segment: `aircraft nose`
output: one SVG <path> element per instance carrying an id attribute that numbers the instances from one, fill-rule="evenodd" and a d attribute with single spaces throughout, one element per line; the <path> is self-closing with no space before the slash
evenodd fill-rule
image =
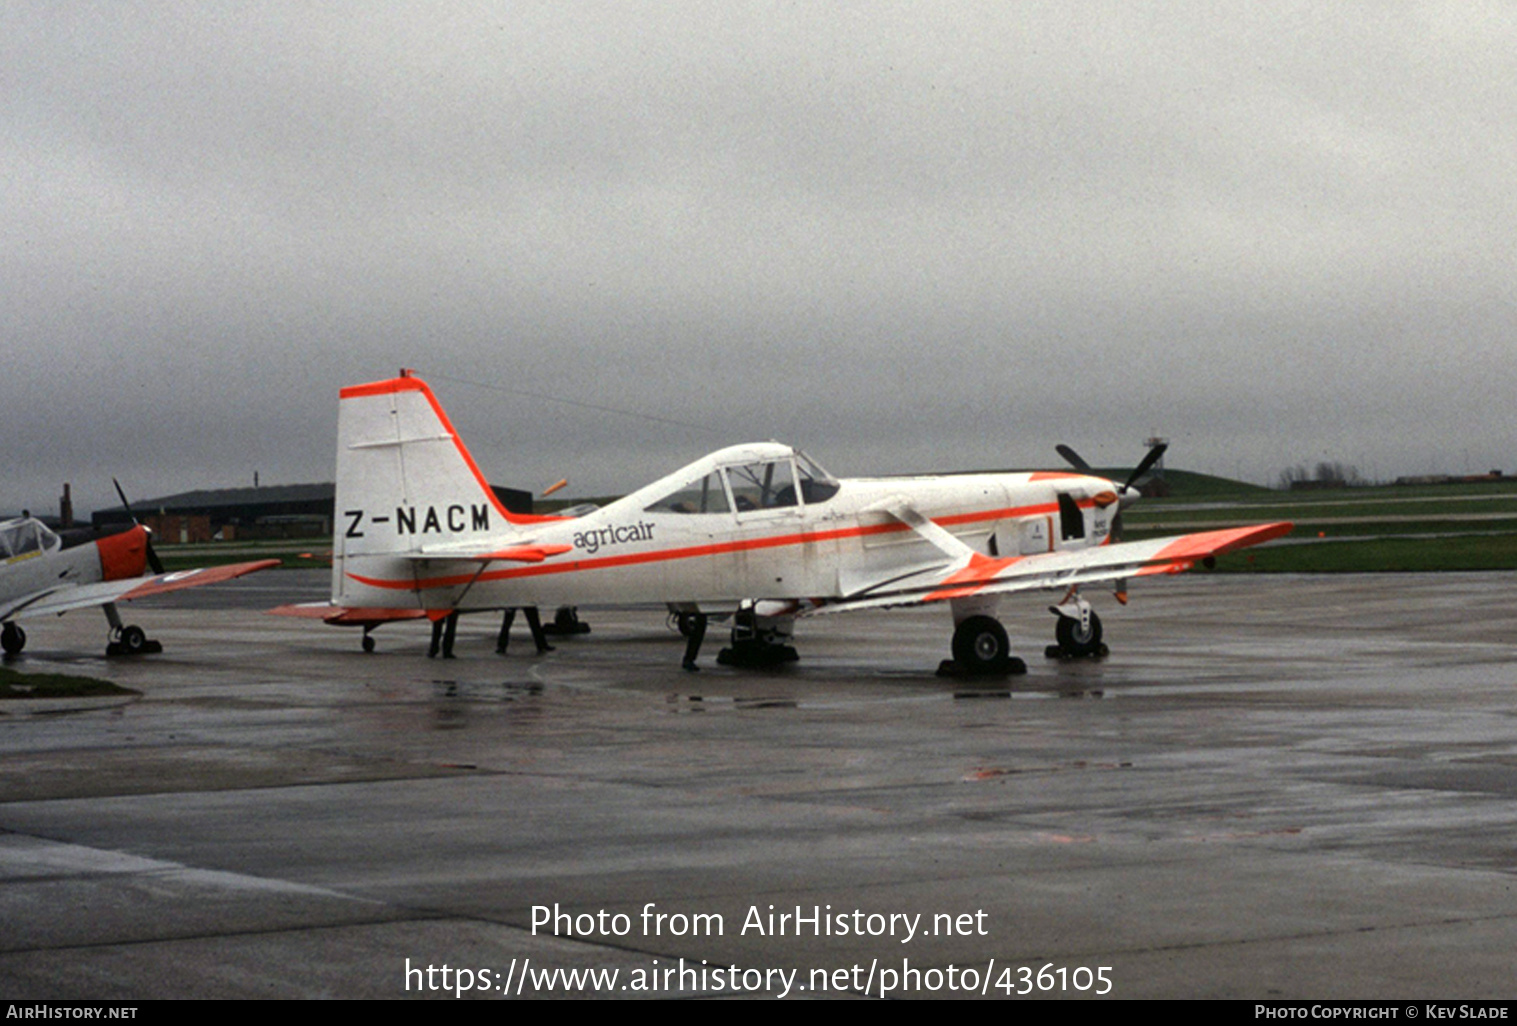
<path id="1" fill-rule="evenodd" d="M 96 543 L 101 563 L 102 580 L 108 581 L 142 576 L 147 560 L 147 530 L 139 525 L 127 530 L 101 539 Z"/>

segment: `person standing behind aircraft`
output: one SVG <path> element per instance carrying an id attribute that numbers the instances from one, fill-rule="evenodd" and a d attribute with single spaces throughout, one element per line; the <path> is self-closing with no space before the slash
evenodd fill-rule
<path id="1" fill-rule="evenodd" d="M 554 646 L 549 644 L 541 624 L 538 607 L 534 606 L 522 607 L 538 654 L 554 650 Z M 495 652 L 503 655 L 507 653 L 510 629 L 515 619 L 516 607 L 509 607 L 504 612 Z"/>
<path id="2" fill-rule="evenodd" d="M 428 658 L 434 658 L 438 656 L 440 648 L 442 657 L 446 659 L 455 658 L 454 651 L 454 646 L 459 613 L 455 611 L 440 619 L 433 621 L 431 642 L 429 647 Z"/>

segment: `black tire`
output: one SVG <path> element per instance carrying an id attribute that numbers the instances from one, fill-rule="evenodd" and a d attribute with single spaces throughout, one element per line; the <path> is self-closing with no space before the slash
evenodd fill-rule
<path id="1" fill-rule="evenodd" d="M 376 642 L 374 638 L 366 634 L 362 638 L 361 644 L 363 651 L 367 653 L 371 653 L 375 650 Z"/>
<path id="2" fill-rule="evenodd" d="M 1100 652 L 1103 632 L 1101 622 L 1098 615 L 1093 610 L 1089 616 L 1089 629 L 1081 632 L 1079 620 L 1062 616 L 1057 620 L 1056 635 L 1058 645 L 1063 654 L 1070 657 L 1083 658 L 1096 655 Z"/>
<path id="3" fill-rule="evenodd" d="M 123 652 L 128 655 L 135 655 L 143 653 L 147 646 L 147 639 L 144 631 L 136 625 L 129 625 L 122 630 L 120 641 Z"/>
<path id="4" fill-rule="evenodd" d="M 26 635 L 23 629 L 14 623 L 6 622 L 0 633 L 0 646 L 7 655 L 18 655 L 24 648 L 26 640 Z"/>
<path id="5" fill-rule="evenodd" d="M 967 618 L 955 628 L 952 643 L 954 661 L 962 671 L 973 674 L 1005 673 L 1010 661 L 1009 638 L 1003 626 L 991 616 L 978 615 Z"/>

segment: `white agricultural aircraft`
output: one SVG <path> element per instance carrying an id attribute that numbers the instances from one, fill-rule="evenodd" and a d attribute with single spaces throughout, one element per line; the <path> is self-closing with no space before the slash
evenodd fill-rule
<path id="1" fill-rule="evenodd" d="M 277 559 L 166 573 L 153 551 L 148 530 L 139 524 L 99 538 L 86 531 L 58 534 L 34 518 L 24 517 L 0 522 L 0 646 L 6 655 L 20 654 L 26 643 L 26 634 L 15 619 L 102 606 L 110 628 L 107 655 L 136 655 L 162 651 L 137 625 L 123 625 L 116 603 L 225 581 L 280 564 Z M 143 576 L 150 566 L 154 576 Z"/>
<path id="2" fill-rule="evenodd" d="M 1216 555 L 1283 536 L 1293 525 L 1276 523 L 1134 542 L 1113 540 L 1114 516 L 1139 496 L 1133 484 L 1163 453 L 1155 448 L 1125 485 L 1094 476 L 1070 451 L 1060 448 L 1082 471 L 836 480 L 798 449 L 772 442 L 724 448 L 604 507 L 574 518 L 512 514 L 501 505 L 428 386 L 407 370 L 394 379 L 346 388 L 340 392 L 332 591 L 331 602 L 282 607 L 274 612 L 364 628 L 364 649 L 373 649 L 372 629 L 387 622 L 512 607 L 661 602 L 680 613 L 687 669 L 692 669 L 710 611 L 734 612 L 733 647 L 722 652 L 723 663 L 766 663 L 795 658 L 788 641 L 797 617 L 864 609 L 944 603 L 955 622 L 947 673 L 991 675 L 1025 671 L 994 612 L 1001 595 L 1034 590 L 1056 593 L 1058 654 L 1078 657 L 1103 653 L 1101 621 L 1079 589 L 1109 583 L 1123 602 L 1129 578 L 1181 572 Z"/>

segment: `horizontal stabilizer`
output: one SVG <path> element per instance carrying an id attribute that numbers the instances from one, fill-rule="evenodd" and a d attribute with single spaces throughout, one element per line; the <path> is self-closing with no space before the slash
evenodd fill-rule
<path id="1" fill-rule="evenodd" d="M 572 546 L 565 544 L 533 544 L 529 543 L 482 551 L 477 546 L 429 547 L 413 553 L 408 553 L 403 556 L 413 562 L 464 561 L 486 563 L 501 561 L 529 563 L 540 563 L 549 558 L 572 551 Z"/>
<path id="2" fill-rule="evenodd" d="M 366 608 L 336 606 L 328 602 L 317 602 L 281 606 L 267 611 L 270 615 L 276 615 L 321 620 L 326 623 L 336 625 L 367 626 L 399 621 L 426 619 L 430 617 L 426 610 L 376 607 Z"/>

